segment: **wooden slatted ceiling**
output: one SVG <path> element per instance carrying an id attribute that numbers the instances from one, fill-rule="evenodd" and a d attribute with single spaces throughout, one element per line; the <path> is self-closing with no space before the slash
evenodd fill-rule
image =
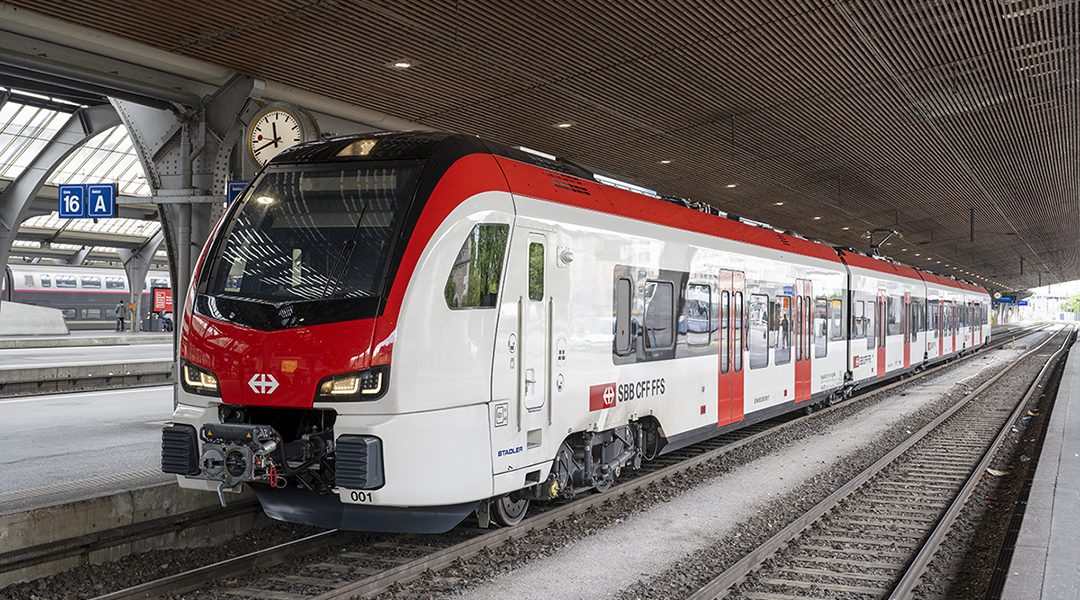
<path id="1" fill-rule="evenodd" d="M 377 2 L 334 0 L 217 1 L 90 0 L 78 5 L 42 0 L 3 0 L 9 4 L 440 129 L 460 131 L 557 154 L 667 193 L 709 202 L 726 211 L 843 245 L 869 248 L 861 233 L 882 228 L 902 231 L 885 250 L 906 263 L 972 278 L 989 288 L 1025 286 L 1080 278 L 1080 170 L 1077 84 L 1080 0 L 669 0 L 506 2 L 501 0 Z M 404 57 L 418 62 L 403 72 L 385 65 Z M 970 241 L 970 209 L 975 209 L 975 241 Z"/>

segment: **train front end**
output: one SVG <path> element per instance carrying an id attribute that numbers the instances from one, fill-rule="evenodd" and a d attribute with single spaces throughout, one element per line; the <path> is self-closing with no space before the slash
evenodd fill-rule
<path id="1" fill-rule="evenodd" d="M 172 425 L 163 430 L 163 471 L 176 474 L 182 487 L 216 491 L 224 502 L 245 484 L 254 489 L 268 516 L 283 520 L 351 530 L 432 532 L 448 530 L 476 507 L 476 490 L 490 489 L 490 475 L 475 480 L 452 468 L 463 461 L 490 464 L 485 414 L 463 399 L 417 406 L 396 395 L 394 381 L 415 378 L 418 374 L 396 373 L 391 362 L 405 290 L 428 241 L 409 242 L 418 228 L 429 227 L 432 198 L 448 192 L 435 189 L 460 151 L 446 152 L 447 140 L 434 135 L 325 141 L 284 153 L 262 171 L 220 223 L 198 262 L 182 320 L 176 408 Z M 458 439 L 453 453 L 446 453 L 439 437 Z"/>

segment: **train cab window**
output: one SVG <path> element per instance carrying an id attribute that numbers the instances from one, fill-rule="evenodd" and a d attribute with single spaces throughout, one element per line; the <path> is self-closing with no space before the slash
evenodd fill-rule
<path id="1" fill-rule="evenodd" d="M 685 317 L 686 341 L 689 346 L 709 346 L 711 339 L 711 313 L 713 302 L 710 285 L 702 284 L 688 284 L 684 307 Z"/>
<path id="2" fill-rule="evenodd" d="M 813 326 L 815 351 L 814 358 L 823 358 L 827 356 L 830 321 L 828 317 L 828 303 L 825 297 L 819 297 L 814 300 Z"/>
<path id="3" fill-rule="evenodd" d="M 830 308 L 831 324 L 829 328 L 830 336 L 830 340 L 839 340 L 843 339 L 843 308 L 841 300 L 837 299 L 831 301 Z"/>
<path id="4" fill-rule="evenodd" d="M 544 292 L 544 244 L 537 242 L 531 242 L 529 245 L 529 299 L 535 301 L 543 300 Z"/>
<path id="5" fill-rule="evenodd" d="M 616 312 L 615 325 L 615 353 L 620 356 L 625 356 L 630 354 L 632 350 L 631 322 L 632 296 L 633 287 L 630 278 L 621 277 L 616 280 L 615 293 Z"/>
<path id="6" fill-rule="evenodd" d="M 82 276 L 81 279 L 81 287 L 88 289 L 100 289 L 102 285 L 100 277 L 92 276 Z"/>
<path id="7" fill-rule="evenodd" d="M 777 318 L 778 342 L 774 354 L 775 364 L 779 365 L 789 363 L 791 359 L 791 350 L 794 334 L 793 314 L 794 306 L 794 297 L 786 295 L 780 295 L 777 300 Z"/>
<path id="8" fill-rule="evenodd" d="M 646 280 L 644 298 L 645 304 L 644 318 L 645 340 L 645 348 L 650 349 L 669 348 L 673 346 L 675 338 L 674 333 L 674 285 L 670 282 Z"/>
<path id="9" fill-rule="evenodd" d="M 118 277 L 106 277 L 105 282 L 106 288 L 111 289 L 124 289 L 125 285 L 125 281 L 124 278 Z"/>
<path id="10" fill-rule="evenodd" d="M 102 310 L 99 308 L 85 308 L 81 310 L 81 319 L 88 320 L 98 320 L 102 319 Z"/>
<path id="11" fill-rule="evenodd" d="M 747 335 L 748 339 L 750 369 L 756 369 L 768 367 L 769 361 L 769 296 L 758 294 L 751 294 L 749 298 L 748 312 L 749 322 Z"/>
<path id="12" fill-rule="evenodd" d="M 69 275 L 56 275 L 56 288 L 77 288 L 77 281 L 75 276 Z M 70 318 L 74 318 L 74 314 L 73 316 Z"/>
<path id="13" fill-rule="evenodd" d="M 509 226 L 505 224 L 477 224 L 464 242 L 453 264 L 444 289 L 444 296 L 448 306 L 452 309 L 479 308 L 496 306 L 508 237 Z"/>
<path id="14" fill-rule="evenodd" d="M 51 277 L 48 275 L 41 275 L 40 277 L 41 283 L 41 287 L 45 288 L 46 287 L 51 287 Z"/>
<path id="15" fill-rule="evenodd" d="M 77 315 L 76 309 L 72 308 L 62 308 L 58 310 L 60 310 L 62 314 L 65 319 L 75 319 Z"/>

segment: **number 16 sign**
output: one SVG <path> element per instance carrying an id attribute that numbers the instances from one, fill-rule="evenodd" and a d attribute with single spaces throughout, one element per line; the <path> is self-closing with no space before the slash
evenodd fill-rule
<path id="1" fill-rule="evenodd" d="M 86 194 L 86 186 L 79 184 L 59 185 L 59 218 L 84 218 L 86 214 L 85 198 Z"/>

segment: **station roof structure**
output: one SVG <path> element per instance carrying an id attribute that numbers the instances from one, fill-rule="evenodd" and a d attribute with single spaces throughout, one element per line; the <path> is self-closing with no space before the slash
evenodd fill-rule
<path id="1" fill-rule="evenodd" d="M 12 256 L 28 261 L 45 258 L 65 263 L 77 260 L 85 262 L 119 262 L 118 248 L 131 249 L 141 247 L 161 228 L 142 168 L 123 125 L 109 128 L 70 155 L 51 175 L 34 202 L 39 210 L 50 214 L 32 217 L 21 224 L 18 237 L 13 243 Z M 97 99 L 73 96 L 69 99 L 55 98 L 16 89 L 0 88 L 0 93 L 6 101 L 0 103 L 0 191 L 20 175 L 83 102 L 93 102 Z M 125 204 L 118 218 L 102 220 L 88 219 L 60 219 L 56 213 L 59 185 L 78 183 L 105 183 L 117 183 L 117 193 L 123 196 L 145 198 L 145 204 Z M 168 257 L 160 250 L 155 262 L 164 263 Z"/>
<path id="2" fill-rule="evenodd" d="M 880 249 L 901 262 L 972 280 L 993 290 L 1009 291 L 1080 278 L 1080 130 L 1077 80 L 1080 75 L 1080 0 L 756 0 L 624 2 L 507 2 L 496 0 L 373 3 L 349 0 L 279 0 L 269 3 L 222 0 L 218 2 L 126 0 L 3 0 L 0 10 L 23 11 L 170 55 L 369 109 L 431 129 L 459 131 L 560 156 L 664 193 L 709 203 L 724 211 L 863 251 L 890 231 L 898 231 Z M 58 59 L 49 48 L 67 43 L 60 35 L 28 42 L 0 44 L 0 80 L 15 85 L 35 79 L 19 62 L 26 58 Z M 66 98 L 75 102 L 92 102 L 94 87 L 84 86 Z M 131 52 L 110 57 L 136 66 L 141 59 Z"/>

